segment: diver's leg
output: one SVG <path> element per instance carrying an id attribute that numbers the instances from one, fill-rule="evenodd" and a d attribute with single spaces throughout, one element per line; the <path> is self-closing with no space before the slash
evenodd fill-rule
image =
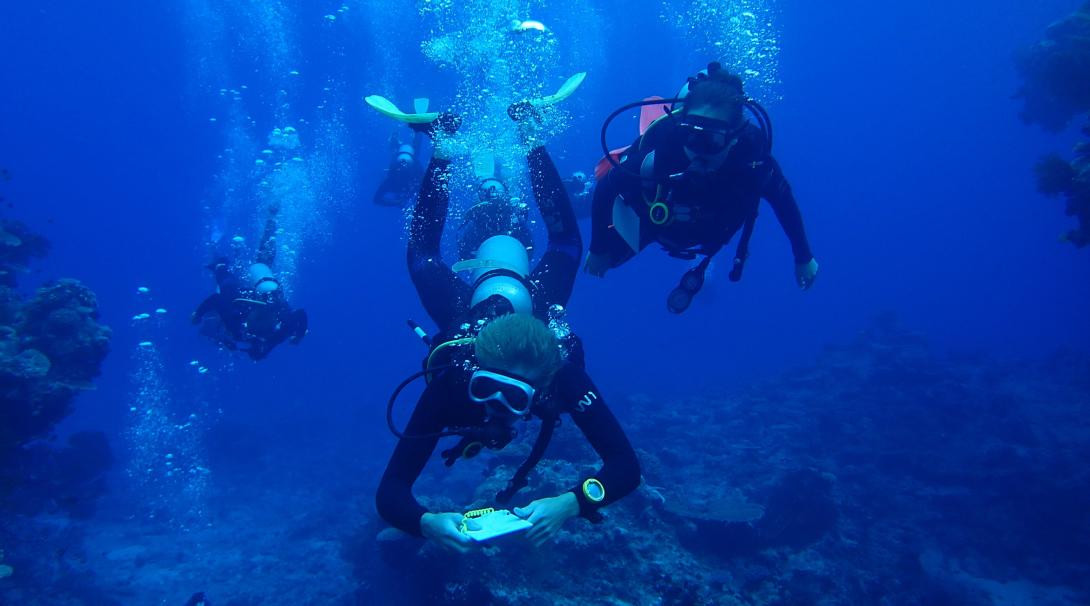
<path id="1" fill-rule="evenodd" d="M 547 230 L 548 242 L 544 255 L 531 274 L 531 280 L 542 285 L 541 308 L 555 304 L 566 305 L 571 295 L 582 254 L 582 241 L 574 211 L 559 173 L 544 147 L 536 147 L 529 153 L 528 158 L 532 186 L 537 204 Z"/>
<path id="2" fill-rule="evenodd" d="M 442 329 L 448 328 L 465 310 L 471 295 L 469 285 L 458 278 L 442 260 L 440 254 L 441 239 L 449 204 L 450 161 L 433 158 L 429 166 L 415 204 L 411 220 L 407 259 L 410 276 L 422 303 L 432 320 Z"/>

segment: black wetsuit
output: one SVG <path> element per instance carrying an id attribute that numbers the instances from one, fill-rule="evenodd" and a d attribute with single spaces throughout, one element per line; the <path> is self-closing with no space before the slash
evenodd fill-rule
<path id="1" fill-rule="evenodd" d="M 282 291 L 279 287 L 270 293 L 260 293 L 254 288 L 242 288 L 225 261 L 221 260 L 212 267 L 218 287 L 216 292 L 206 298 L 194 312 L 191 319 L 194 324 L 200 323 L 205 316 L 214 312 L 219 318 L 225 333 L 218 338 L 221 344 L 230 349 L 237 349 L 240 343 L 246 344 L 245 352 L 255 360 L 263 359 L 276 346 L 289 338 L 296 344 L 307 334 L 308 322 L 306 313 L 303 309 L 292 310 L 284 298 Z M 270 218 L 266 223 L 261 246 L 254 262 L 271 266 L 275 259 L 275 240 L 276 222 Z"/>
<path id="2" fill-rule="evenodd" d="M 639 250 L 656 241 L 671 253 L 684 255 L 686 251 L 716 251 L 730 241 L 743 225 L 756 215 L 761 197 L 768 201 L 790 241 L 796 263 L 808 263 L 813 257 L 807 239 L 800 211 L 789 184 L 775 159 L 766 153 L 763 133 L 751 123 L 742 133 L 721 167 L 709 175 L 693 175 L 670 181 L 669 176 L 685 172 L 690 163 L 684 152 L 676 126 L 667 121 L 653 127 L 629 149 L 623 163 L 624 169 L 613 168 L 596 185 L 593 203 L 591 253 L 609 256 L 613 268 L 620 265 L 636 254 L 612 227 L 614 202 L 619 196 L 640 218 Z M 663 185 L 637 177 L 646 156 L 655 150 L 654 175 L 670 185 Z M 670 214 L 661 226 L 651 222 L 651 204 L 664 199 Z"/>
<path id="3" fill-rule="evenodd" d="M 579 339 L 571 335 L 564 341 L 569 353 L 561 370 L 536 400 L 532 411 L 546 423 L 554 423 L 560 413 L 568 413 L 601 458 L 604 466 L 593 476 L 605 486 L 605 499 L 597 504 L 588 500 L 581 489 L 584 478 L 571 489 L 579 503 L 581 516 L 596 520 L 598 509 L 630 493 L 639 483 L 640 473 L 637 458 L 624 433 L 584 369 Z M 471 288 L 440 260 L 439 245 L 450 196 L 445 184 L 449 176 L 449 161 L 432 159 L 414 212 L 408 258 L 411 277 L 424 305 L 446 340 L 464 334 L 463 325 L 472 333 L 480 324 L 475 321 L 509 310 L 492 298 L 470 310 Z M 552 305 L 565 305 L 570 297 L 580 259 L 582 246 L 576 222 L 559 175 L 543 147 L 533 149 L 528 157 L 534 193 L 548 233 L 548 248 L 531 274 L 535 316 L 545 319 Z M 413 497 L 412 487 L 436 447 L 439 438 L 406 438 L 399 440 L 380 483 L 376 498 L 379 514 L 394 527 L 420 537 L 420 517 L 428 511 Z M 407 436 L 430 434 L 454 427 L 480 426 L 486 420 L 484 407 L 469 400 L 467 389 L 469 373 L 462 363 L 441 372 L 429 383 L 419 401 L 405 430 Z M 472 354 L 470 346 L 457 347 L 447 361 L 468 361 Z"/>
<path id="4" fill-rule="evenodd" d="M 446 186 L 450 178 L 450 161 L 434 158 L 430 163 L 412 216 L 407 260 L 411 279 L 429 316 L 444 331 L 458 327 L 456 321 L 468 312 L 473 292 L 471 285 L 458 277 L 440 257 L 440 244 L 449 204 L 449 192 Z M 582 240 L 559 174 L 544 148 L 540 147 L 531 151 L 528 157 L 532 188 L 548 234 L 548 245 L 540 261 L 528 277 L 533 288 L 534 314 L 545 319 L 550 305 L 566 305 L 572 291 L 582 252 Z"/>

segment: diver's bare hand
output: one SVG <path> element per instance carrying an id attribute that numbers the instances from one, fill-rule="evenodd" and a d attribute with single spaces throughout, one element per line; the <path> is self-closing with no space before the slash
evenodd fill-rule
<path id="1" fill-rule="evenodd" d="M 813 284 L 819 269 L 819 265 L 815 259 L 811 258 L 807 263 L 797 263 L 795 269 L 796 281 L 801 290 L 808 290 Z"/>
<path id="2" fill-rule="evenodd" d="M 532 528 L 527 532 L 527 537 L 535 547 L 540 547 L 550 540 L 568 519 L 579 514 L 579 504 L 574 494 L 569 492 L 555 497 L 539 499 L 529 503 L 526 507 L 513 509 L 514 514 L 534 524 Z"/>
<path id="3" fill-rule="evenodd" d="M 451 552 L 463 554 L 468 552 L 472 544 L 472 540 L 459 530 L 463 515 L 456 513 L 428 513 L 422 514 L 420 519 L 421 531 L 424 536 L 446 550 Z"/>

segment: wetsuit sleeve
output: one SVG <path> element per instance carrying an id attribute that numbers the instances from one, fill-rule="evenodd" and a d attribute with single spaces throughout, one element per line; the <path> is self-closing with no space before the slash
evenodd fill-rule
<path id="1" fill-rule="evenodd" d="M 464 313 L 471 295 L 469 285 L 459 279 L 440 257 L 440 245 L 449 205 L 449 195 L 450 161 L 433 157 L 428 167 L 412 214 L 407 259 L 410 276 L 422 303 L 430 317 L 442 329 L 449 328 L 460 314 Z"/>
<path id="2" fill-rule="evenodd" d="M 598 390 L 584 370 L 573 365 L 569 365 L 563 369 L 561 392 L 571 405 L 570 412 L 574 421 L 602 460 L 602 465 L 595 475 L 582 479 L 571 490 L 579 503 L 580 515 L 595 522 L 599 518 L 598 510 L 620 499 L 635 490 L 639 484 L 641 476 L 638 459 L 623 430 L 601 396 Z M 599 502 L 592 502 L 583 491 L 584 483 L 592 479 L 597 480 L 604 488 L 604 499 Z"/>
<path id="3" fill-rule="evenodd" d="M 775 159 L 769 157 L 766 162 L 770 168 L 762 190 L 762 195 L 770 204 L 780 224 L 791 243 L 794 258 L 796 263 L 808 263 L 813 257 L 804 228 L 801 212 L 796 201 L 789 183 Z"/>
<path id="4" fill-rule="evenodd" d="M 390 525 L 415 536 L 421 536 L 420 519 L 428 510 L 419 503 L 412 493 L 412 487 L 438 444 L 438 438 L 400 438 L 379 484 L 376 499 L 378 513 Z M 440 378 L 430 384 L 423 393 L 404 431 L 405 435 L 423 435 L 442 431 L 445 425 L 441 411 L 445 382 Z"/>
<path id="5" fill-rule="evenodd" d="M 544 147 L 535 147 L 527 156 L 535 198 L 547 231 L 548 243 L 545 253 L 531 274 L 531 281 L 541 285 L 542 302 L 546 308 L 555 304 L 566 306 L 571 295 L 582 254 L 582 240 L 572 205 L 559 173 Z"/>

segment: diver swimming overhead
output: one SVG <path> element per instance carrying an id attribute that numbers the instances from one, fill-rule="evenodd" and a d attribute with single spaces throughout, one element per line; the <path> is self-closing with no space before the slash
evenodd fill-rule
<path id="1" fill-rule="evenodd" d="M 448 210 L 451 158 L 445 141 L 455 135 L 462 119 L 448 112 L 411 125 L 430 134 L 435 150 L 413 212 L 407 258 L 410 275 L 424 306 L 440 332 L 427 340 L 429 351 L 424 370 L 403 381 L 390 400 L 386 420 L 399 439 L 381 481 L 376 498 L 379 513 L 389 524 L 413 535 L 425 537 L 450 550 L 465 552 L 473 541 L 523 529 L 536 545 L 548 540 L 568 518 L 580 516 L 597 521 L 599 509 L 630 493 L 639 484 L 639 466 L 633 449 L 584 368 L 581 342 L 573 332 L 550 329 L 571 295 L 582 252 L 582 239 L 561 178 L 535 130 L 541 106 L 530 103 L 531 112 L 513 106 L 510 113 L 527 145 L 532 191 L 547 232 L 547 243 L 539 261 L 532 268 L 526 244 L 504 233 L 487 237 L 477 246 L 474 258 L 448 265 L 441 260 L 440 244 Z M 417 501 L 411 489 L 442 437 L 457 437 L 457 444 L 441 453 L 448 467 L 463 458 L 471 458 L 485 448 L 502 449 L 512 441 L 519 426 L 536 417 L 542 426 L 530 454 L 495 500 L 505 505 L 527 482 L 528 475 L 542 457 L 562 413 L 570 416 L 602 459 L 601 469 L 574 482 L 568 491 L 514 508 L 513 515 L 489 509 L 467 513 L 430 512 Z M 414 379 L 424 377 L 428 382 L 404 431 L 394 425 L 392 410 L 399 392 Z M 457 273 L 468 272 L 472 282 L 463 281 Z"/>
<path id="2" fill-rule="evenodd" d="M 282 289 L 271 269 L 276 257 L 277 206 L 271 204 L 257 255 L 247 271 L 247 282 L 241 282 L 232 269 L 228 259 L 220 258 L 208 266 L 215 276 L 217 291 L 205 299 L 191 315 L 191 322 L 195 325 L 205 323 L 205 333 L 227 349 L 244 351 L 254 360 L 263 359 L 275 347 L 286 340 L 293 345 L 299 343 L 308 332 L 307 313 L 301 309 L 292 309 L 286 300 Z M 207 316 L 214 316 L 219 323 L 205 322 Z"/>
<path id="3" fill-rule="evenodd" d="M 375 192 L 373 199 L 374 204 L 381 206 L 396 207 L 403 207 L 411 201 L 419 189 L 423 174 L 423 165 L 420 158 L 423 151 L 424 135 L 420 132 L 413 132 L 407 140 L 402 140 L 397 131 L 391 133 L 390 142 L 392 158 L 385 171 L 385 175 Z M 414 99 L 414 111 L 419 114 L 427 111 L 429 100 L 425 98 Z"/>
<path id="4" fill-rule="evenodd" d="M 740 280 L 761 198 L 768 201 L 791 243 L 795 261 L 795 277 L 802 290 L 811 287 L 819 267 L 810 250 L 801 215 L 790 186 L 772 154 L 772 123 L 763 108 L 745 95 L 741 79 L 714 63 L 695 77 L 691 77 L 674 99 L 652 98 L 626 105 L 613 113 L 602 127 L 602 147 L 607 156 L 599 163 L 592 213 L 592 237 L 584 270 L 601 278 L 609 269 L 618 267 L 651 243 L 660 243 L 670 256 L 691 260 L 703 255 L 703 260 L 687 272 L 667 300 L 668 309 L 676 314 L 685 311 L 702 286 L 709 261 L 741 231 L 730 280 Z M 605 141 L 608 126 L 620 113 L 643 106 L 640 135 L 630 147 L 610 151 Z M 753 115 L 754 123 L 744 118 L 747 110 Z"/>

